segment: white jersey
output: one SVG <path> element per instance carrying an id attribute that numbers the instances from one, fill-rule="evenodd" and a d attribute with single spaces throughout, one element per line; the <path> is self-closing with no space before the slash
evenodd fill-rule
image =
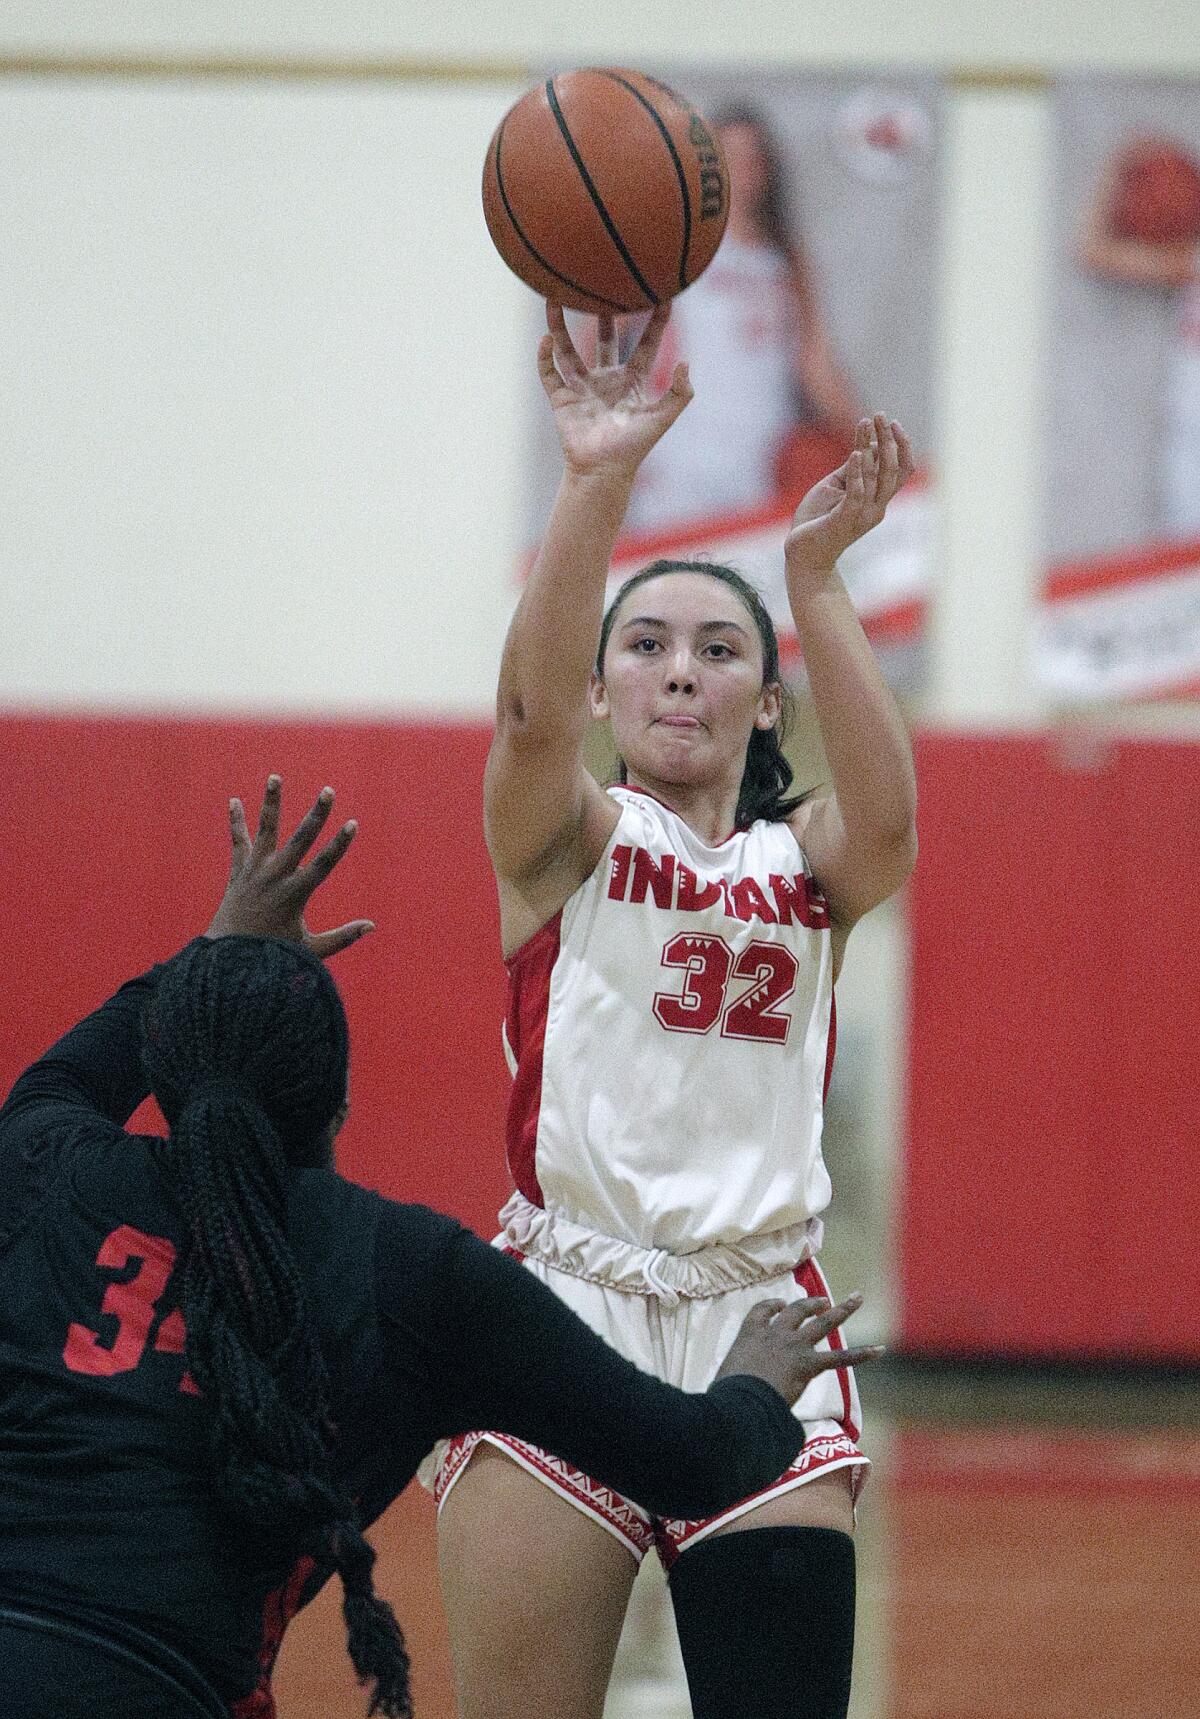
<path id="1" fill-rule="evenodd" d="M 647 530 L 768 503 L 776 494 L 775 465 L 782 442 L 796 419 L 794 369 L 800 334 L 798 304 L 787 259 L 770 247 L 744 245 L 727 237 L 706 272 L 674 301 L 655 371 L 655 380 L 665 388 L 678 361 L 687 360 L 696 397 L 664 438 L 652 449 L 639 470 L 625 524 L 632 530 Z"/>
<path id="2" fill-rule="evenodd" d="M 508 1129 L 509 1163 L 518 1191 L 535 1206 L 638 1247 L 686 1254 L 715 1242 L 730 1244 L 815 1219 L 828 1203 L 831 1189 L 821 1151 L 823 1100 L 834 1048 L 830 915 L 795 837 L 784 823 L 761 821 L 714 847 L 702 842 L 676 813 L 640 789 L 613 788 L 622 815 L 599 864 L 562 910 L 509 960 L 510 999 L 504 1034 L 514 1078 Z"/>

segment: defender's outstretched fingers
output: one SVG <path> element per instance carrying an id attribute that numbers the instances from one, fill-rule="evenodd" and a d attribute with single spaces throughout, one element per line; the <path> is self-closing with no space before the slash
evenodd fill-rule
<path id="1" fill-rule="evenodd" d="M 856 1293 L 841 1303 L 816 1316 L 808 1323 L 807 1328 L 815 1345 L 822 1341 L 860 1309 L 863 1299 L 861 1294 Z"/>
<path id="2" fill-rule="evenodd" d="M 231 837 L 231 876 L 236 876 L 245 864 L 251 852 L 251 843 L 243 804 L 239 798 L 232 797 L 229 804 L 230 833 Z"/>
<path id="3" fill-rule="evenodd" d="M 264 792 L 258 828 L 254 843 L 255 856 L 273 853 L 277 842 L 281 802 L 282 782 L 280 775 L 272 773 L 268 778 Z"/>
<path id="4" fill-rule="evenodd" d="M 326 879 L 342 858 L 354 839 L 358 826 L 356 820 L 349 820 L 313 858 L 307 865 L 297 872 L 297 880 L 303 883 L 305 900 Z"/>
<path id="5" fill-rule="evenodd" d="M 350 946 L 375 929 L 374 921 L 358 920 L 320 934 L 310 934 L 308 946 L 322 961 Z"/>
<path id="6" fill-rule="evenodd" d="M 873 1345 L 833 1350 L 813 1354 L 811 1366 L 818 1372 L 857 1367 L 879 1358 L 887 1352 L 883 1345 Z"/>
<path id="7" fill-rule="evenodd" d="M 766 1327 L 787 1305 L 781 1300 L 767 1299 L 754 1304 L 743 1319 L 742 1330 Z"/>
<path id="8" fill-rule="evenodd" d="M 322 789 L 313 805 L 278 854 L 279 870 L 284 873 L 296 869 L 317 838 L 328 817 L 334 803 L 335 794 L 332 787 L 327 786 Z"/>
<path id="9" fill-rule="evenodd" d="M 786 1305 L 780 1316 L 780 1322 L 795 1329 L 799 1329 L 805 1322 L 830 1311 L 831 1303 L 827 1297 L 807 1297 Z"/>

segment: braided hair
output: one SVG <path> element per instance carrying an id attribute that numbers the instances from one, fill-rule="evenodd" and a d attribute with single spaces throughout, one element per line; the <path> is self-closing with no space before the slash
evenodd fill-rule
<path id="1" fill-rule="evenodd" d="M 165 1156 L 187 1223 L 183 1292 L 187 1363 L 209 1414 L 208 1441 L 215 1497 L 226 1520 L 282 1555 L 332 1560 L 343 1582 L 349 1653 L 360 1681 L 374 1685 L 368 1713 L 411 1719 L 408 1655 L 394 1613 L 373 1591 L 374 1552 L 363 1536 L 355 1505 L 333 1475 L 330 1381 L 287 1230 L 287 1168 L 323 1162 L 334 1119 L 345 1103 L 349 1035 L 340 996 L 321 962 L 297 944 L 259 937 L 231 936 L 190 945 L 164 972 L 146 1016 L 143 1055 L 149 1082 L 169 1125 L 171 1149 Z"/>
<path id="2" fill-rule="evenodd" d="M 782 821 L 804 801 L 807 794 L 786 797 L 794 776 L 781 745 L 790 706 L 785 692 L 779 722 L 769 729 L 755 728 L 749 740 L 735 819 L 736 829 L 747 829 L 758 819 Z M 625 581 L 604 614 L 595 664 L 596 675 L 602 678 L 604 658 L 617 611 L 627 595 L 650 580 L 666 574 L 691 573 L 712 577 L 732 590 L 751 615 L 759 635 L 763 658 L 763 686 L 779 681 L 779 649 L 773 621 L 758 591 L 737 571 L 722 564 L 705 561 L 659 559 L 638 571 Z M 618 782 L 627 781 L 625 760 L 618 758 Z"/>

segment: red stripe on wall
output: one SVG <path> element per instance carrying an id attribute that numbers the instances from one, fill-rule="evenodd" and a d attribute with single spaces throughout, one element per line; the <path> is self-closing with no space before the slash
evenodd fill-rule
<path id="1" fill-rule="evenodd" d="M 134 974 L 204 930 L 221 896 L 228 870 L 227 799 L 242 796 L 253 820 L 267 773 L 277 769 L 285 779 L 284 823 L 296 821 L 325 781 L 338 789 L 337 816 L 359 818 L 360 833 L 350 854 L 314 903 L 309 922 L 319 928 L 359 915 L 376 919 L 378 931 L 332 963 L 352 1024 L 351 1117 L 338 1143 L 343 1171 L 389 1195 L 438 1205 L 489 1234 L 506 1192 L 502 1126 L 509 1085 L 499 1038 L 505 995 L 493 881 L 481 831 L 481 782 L 491 730 L 486 724 L 227 720 L 11 715 L 0 719 L 8 819 L 2 864 L 5 935 L 0 950 L 4 1029 L 0 1037 L 0 1088 L 4 1089 L 54 1038 Z"/>
<path id="2" fill-rule="evenodd" d="M 1071 748 L 1055 737 L 925 734 L 918 738 L 922 852 L 908 897 L 912 937 L 907 1137 L 900 1203 L 902 1343 L 909 1350 L 953 1355 L 1102 1356 L 1124 1363 L 1200 1358 L 1200 1255 L 1195 1242 L 1195 1146 L 1200 1108 L 1199 924 L 1194 897 L 1200 865 L 1200 747 L 1190 742 L 1111 739 Z"/>

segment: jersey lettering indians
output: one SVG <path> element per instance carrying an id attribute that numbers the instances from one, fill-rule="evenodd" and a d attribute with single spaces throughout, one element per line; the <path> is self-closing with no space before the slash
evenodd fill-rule
<path id="1" fill-rule="evenodd" d="M 508 1132 L 510 1169 L 524 1197 L 590 1228 L 640 1246 L 686 1253 L 713 1241 L 730 1243 L 814 1218 L 828 1203 L 831 1189 L 821 1153 L 823 1103 L 833 1051 L 832 951 L 828 908 L 787 825 L 762 821 L 716 846 L 707 846 L 667 807 L 638 789 L 614 788 L 622 815 L 598 867 L 566 904 L 509 962 L 510 998 L 504 1036 L 514 1077 Z"/>

